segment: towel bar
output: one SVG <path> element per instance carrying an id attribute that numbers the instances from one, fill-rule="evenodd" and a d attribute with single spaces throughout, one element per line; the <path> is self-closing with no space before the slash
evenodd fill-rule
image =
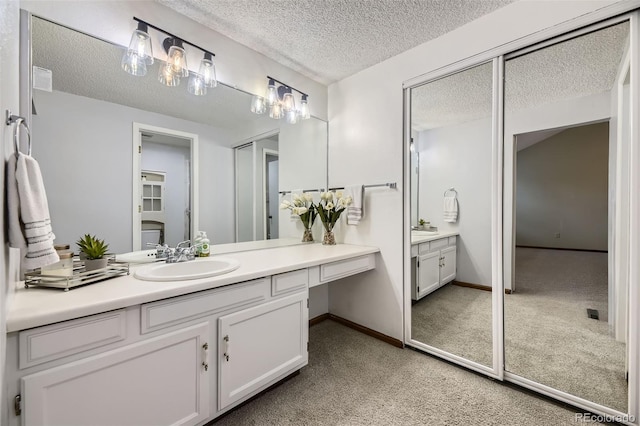
<path id="1" fill-rule="evenodd" d="M 12 114 L 10 110 L 6 110 L 6 125 L 11 125 L 15 124 L 13 137 L 14 141 L 14 146 L 16 158 L 20 152 L 20 130 L 22 126 L 24 126 L 28 139 L 28 149 L 27 154 L 31 157 L 31 137 L 30 132 L 28 126 L 23 117 L 17 116 Z"/>

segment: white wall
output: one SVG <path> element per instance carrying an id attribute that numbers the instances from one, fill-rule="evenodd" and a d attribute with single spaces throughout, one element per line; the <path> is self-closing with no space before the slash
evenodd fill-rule
<path id="1" fill-rule="evenodd" d="M 608 202 L 609 132 L 607 122 L 567 129 L 517 153 L 516 228 L 516 245 L 523 246 L 593 250 L 607 251 L 608 239 Z"/>
<path id="2" fill-rule="evenodd" d="M 0 111 L 4 117 L 5 110 L 10 109 L 15 114 L 19 114 L 19 105 L 18 88 L 19 84 L 18 71 L 18 61 L 19 3 L 11 0 L 0 0 Z M 9 249 L 5 226 L 4 213 L 0 217 L 0 231 L 2 235 L 2 244 L 0 244 L 0 281 L 2 285 L 0 289 L 0 424 L 8 424 L 8 409 L 5 392 L 6 326 L 6 314 L 12 297 L 14 293 L 16 279 L 15 275 L 16 261 L 19 257 L 13 249 Z M 4 120 L 0 126 L 0 150 L 3 159 L 0 163 L 0 185 L 5 188 L 5 161 L 14 151 L 12 136 L 13 128 L 5 125 Z M 5 212 L 5 200 L 3 195 L 0 200 L 0 210 Z M 10 251 L 14 253 L 10 257 Z"/>
<path id="3" fill-rule="evenodd" d="M 254 94 L 264 94 L 267 82 L 266 76 L 270 75 L 309 94 L 309 105 L 311 114 L 326 120 L 327 112 L 327 87 L 312 80 L 186 17 L 156 2 L 148 0 L 130 1 L 117 1 L 101 0 L 93 1 L 71 0 L 42 1 L 36 0 L 21 0 L 20 6 L 36 15 L 122 46 L 127 46 L 136 24 L 131 17 L 135 16 L 215 53 L 217 77 L 220 81 Z M 188 61 L 194 71 L 202 58 L 202 52 L 196 49 L 187 49 Z M 166 59 L 160 43 L 165 36 L 152 32 L 155 55 L 161 59 Z"/>
<path id="4" fill-rule="evenodd" d="M 32 120 L 33 155 L 40 163 L 47 192 L 53 228 L 57 243 L 74 243 L 83 233 L 90 233 L 106 239 L 114 253 L 124 253 L 132 250 L 132 123 L 135 122 L 192 133 L 199 134 L 199 228 L 206 231 L 214 243 L 234 242 L 233 225 L 234 221 L 233 188 L 233 155 L 225 133 L 213 127 L 106 102 L 60 92 L 35 91 L 34 97 L 38 113 Z"/>
<path id="5" fill-rule="evenodd" d="M 399 190 L 372 190 L 367 193 L 365 203 L 365 218 L 358 227 L 342 226 L 338 231 L 338 238 L 344 242 L 366 244 L 380 247 L 381 254 L 375 271 L 332 285 L 330 292 L 330 312 L 396 338 L 403 339 L 403 197 L 403 103 L 402 82 L 580 16 L 616 2 L 612 1 L 575 1 L 567 2 L 518 1 L 427 43 L 423 44 L 333 84 L 329 88 L 329 186 L 356 183 L 379 183 L 387 181 L 398 182 Z"/>
<path id="6" fill-rule="evenodd" d="M 491 266 L 491 214 L 492 126 L 491 117 L 483 119 L 420 132 L 417 146 L 420 152 L 419 197 L 419 209 L 421 217 L 428 221 L 441 232 L 459 231 L 457 247 L 457 281 L 492 287 Z M 454 223 L 443 222 L 443 204 L 444 192 L 451 187 L 456 188 L 459 207 L 458 221 Z"/>
<path id="7" fill-rule="evenodd" d="M 328 159 L 327 148 L 328 127 L 326 122 L 318 120 L 304 120 L 292 125 L 281 125 L 279 136 L 280 182 L 280 191 L 292 191 L 327 188 L 327 163 Z M 279 216 L 279 225 L 280 237 L 287 237 L 302 238 L 304 228 L 299 219 L 291 220 L 289 211 L 285 210 Z M 322 237 L 322 227 L 318 217 L 312 231 L 315 240 L 320 241 Z M 319 193 L 313 193 L 317 203 L 319 199 Z M 287 164 L 287 167 L 282 167 L 282 164 Z"/>

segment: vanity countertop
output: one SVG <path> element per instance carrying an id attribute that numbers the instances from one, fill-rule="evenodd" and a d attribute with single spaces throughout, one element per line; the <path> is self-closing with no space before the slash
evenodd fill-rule
<path id="1" fill-rule="evenodd" d="M 379 252 L 379 248 L 344 244 L 329 246 L 315 243 L 223 254 L 220 257 L 230 257 L 240 262 L 240 268 L 223 275 L 194 280 L 160 282 L 139 280 L 133 277 L 133 271 L 137 266 L 131 266 L 131 274 L 76 288 L 66 292 L 59 289 L 32 287 L 25 289 L 22 282 L 18 283 L 7 314 L 7 332 L 13 332 L 117 309 L 250 280 L 294 270 Z"/>
<path id="2" fill-rule="evenodd" d="M 449 232 L 442 232 L 435 235 L 417 236 L 411 236 L 411 245 L 413 245 L 445 238 L 447 238 L 450 236 L 455 236 L 460 234 L 456 231 L 451 231 Z"/>

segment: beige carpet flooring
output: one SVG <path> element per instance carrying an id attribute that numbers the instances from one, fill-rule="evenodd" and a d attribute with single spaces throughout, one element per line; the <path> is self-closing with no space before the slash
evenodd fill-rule
<path id="1" fill-rule="evenodd" d="M 576 425 L 573 411 L 429 356 L 407 349 L 399 349 L 329 320 L 311 327 L 309 365 L 303 368 L 300 374 L 223 417 L 215 424 L 222 425 L 446 425 Z"/>
<path id="2" fill-rule="evenodd" d="M 412 338 L 423 343 L 476 362 L 486 366 L 492 367 L 492 307 L 491 292 L 454 285 L 450 283 L 421 299 L 412 306 Z"/>
<path id="3" fill-rule="evenodd" d="M 627 402 L 627 384 L 625 378 L 625 345 L 616 341 L 609 335 L 607 319 L 607 254 L 600 253 L 518 248 L 516 254 L 516 293 L 505 295 L 505 366 L 507 371 L 594 402 L 626 412 Z M 485 365 L 490 365 L 492 359 L 491 334 L 491 292 L 448 284 L 412 306 L 412 335 L 418 340 Z M 598 309 L 601 320 L 588 319 L 586 308 Z"/>
<path id="4" fill-rule="evenodd" d="M 505 296 L 505 370 L 626 413 L 627 407 L 627 383 L 625 377 L 626 344 L 616 341 L 609 333 L 607 314 L 607 254 L 603 253 L 519 248 L 516 253 L 516 292 Z M 598 309 L 600 316 L 599 320 L 587 318 L 587 308 Z"/>

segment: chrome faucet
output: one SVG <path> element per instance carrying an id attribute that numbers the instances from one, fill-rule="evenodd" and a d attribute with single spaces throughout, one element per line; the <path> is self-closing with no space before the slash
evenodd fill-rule
<path id="1" fill-rule="evenodd" d="M 161 245 L 160 244 L 156 245 L 156 259 L 160 260 L 164 259 L 166 263 L 173 263 L 190 261 L 195 259 L 197 245 L 192 245 L 190 239 L 177 244 L 175 248 L 170 248 L 167 244 Z"/>

